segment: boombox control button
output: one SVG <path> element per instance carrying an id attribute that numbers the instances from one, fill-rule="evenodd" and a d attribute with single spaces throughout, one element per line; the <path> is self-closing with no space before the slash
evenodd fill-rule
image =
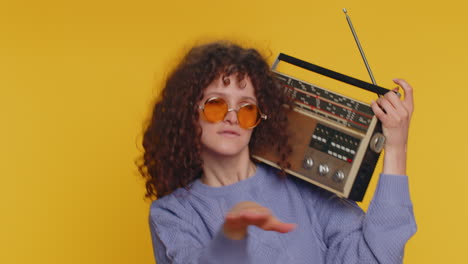
<path id="1" fill-rule="evenodd" d="M 381 152 L 385 144 L 385 137 L 384 135 L 380 133 L 375 133 L 371 139 L 369 146 L 374 152 L 379 153 Z"/>
<path id="2" fill-rule="evenodd" d="M 337 182 L 340 182 L 344 180 L 345 176 L 344 172 L 340 170 L 339 170 L 335 172 L 333 176 L 333 180 Z"/>
<path id="3" fill-rule="evenodd" d="M 321 176 L 325 176 L 329 173 L 329 169 L 328 165 L 324 164 L 320 164 L 318 170 L 318 171 L 320 175 Z"/>
<path id="4" fill-rule="evenodd" d="M 313 167 L 314 163 L 313 159 L 311 157 L 307 157 L 309 158 L 304 159 L 303 165 L 305 169 L 309 169 Z"/>

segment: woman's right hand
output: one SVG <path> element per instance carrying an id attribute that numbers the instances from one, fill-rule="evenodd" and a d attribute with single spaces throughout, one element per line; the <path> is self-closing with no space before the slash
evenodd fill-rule
<path id="1" fill-rule="evenodd" d="M 286 233 L 292 231 L 296 226 L 295 224 L 282 222 L 275 217 L 269 209 L 251 201 L 245 201 L 237 204 L 226 214 L 223 229 L 225 236 L 231 239 L 238 240 L 244 239 L 247 234 L 247 228 L 249 225 L 253 225 L 267 231 L 274 231 L 282 233 Z"/>

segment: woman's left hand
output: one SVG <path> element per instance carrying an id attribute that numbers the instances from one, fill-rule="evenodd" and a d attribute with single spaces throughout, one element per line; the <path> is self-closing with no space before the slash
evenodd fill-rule
<path id="1" fill-rule="evenodd" d="M 413 111 L 414 106 L 413 95 L 413 89 L 404 79 L 393 79 L 394 82 L 403 88 L 404 92 L 404 99 L 402 100 L 393 92 L 389 92 L 371 104 L 372 109 L 377 117 L 382 123 L 383 132 L 386 139 L 385 148 L 384 173 L 395 174 L 406 174 L 406 152 L 408 137 L 409 126 Z M 397 87 L 394 91 L 398 91 Z"/>
<path id="2" fill-rule="evenodd" d="M 257 203 L 250 201 L 244 201 L 237 204 L 232 208 L 230 210 L 226 216 L 223 228 L 224 233 L 228 238 L 236 240 L 244 239 L 247 235 L 248 226 L 252 225 L 267 231 L 274 231 L 282 233 L 286 233 L 292 231 L 296 225 L 291 223 L 286 223 L 279 220 L 268 208 L 264 207 Z"/>

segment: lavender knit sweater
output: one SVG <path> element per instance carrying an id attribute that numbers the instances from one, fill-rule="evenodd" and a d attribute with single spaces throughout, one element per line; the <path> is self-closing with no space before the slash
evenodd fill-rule
<path id="1" fill-rule="evenodd" d="M 417 231 L 409 194 L 407 177 L 381 174 L 377 188 L 367 213 L 365 213 L 353 202 L 339 198 L 329 193 L 293 177 L 282 179 L 277 175 L 275 169 L 259 163 L 255 176 L 231 185 L 222 187 L 210 187 L 198 180 L 193 183 L 190 190 L 178 189 L 173 193 L 153 202 L 150 211 L 150 227 L 156 260 L 158 264 L 173 263 L 187 264 L 192 263 L 215 263 L 219 264 L 242 263 L 268 264 L 277 263 L 305 264 L 318 263 L 402 263 L 405 242 Z M 254 226 L 249 227 L 247 239 L 241 240 L 231 240 L 225 237 L 221 231 L 225 213 L 240 201 L 254 201 L 270 209 L 280 220 L 297 224 L 296 230 L 285 234 L 262 230 Z"/>

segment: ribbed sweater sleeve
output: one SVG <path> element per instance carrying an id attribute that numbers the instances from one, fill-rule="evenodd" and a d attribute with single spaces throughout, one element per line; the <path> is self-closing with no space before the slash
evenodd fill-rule
<path id="1" fill-rule="evenodd" d="M 366 214 L 361 210 L 355 202 L 339 198 L 333 195 L 328 195 L 313 196 L 315 212 L 323 231 L 323 238 L 327 248 L 325 259 L 327 263 L 402 263 L 404 247 L 407 241 L 416 231 L 416 227 L 411 202 L 409 198 L 408 181 L 407 176 L 389 175 L 382 174 L 373 199 Z"/>
<path id="2" fill-rule="evenodd" d="M 407 240 L 416 232 L 417 228 L 414 217 L 413 208 L 409 195 L 408 184 L 408 178 L 405 176 L 382 175 L 375 194 L 367 212 L 366 220 L 364 223 L 365 237 L 378 260 L 381 264 L 390 263 L 402 263 L 404 254 L 404 247 Z"/>

